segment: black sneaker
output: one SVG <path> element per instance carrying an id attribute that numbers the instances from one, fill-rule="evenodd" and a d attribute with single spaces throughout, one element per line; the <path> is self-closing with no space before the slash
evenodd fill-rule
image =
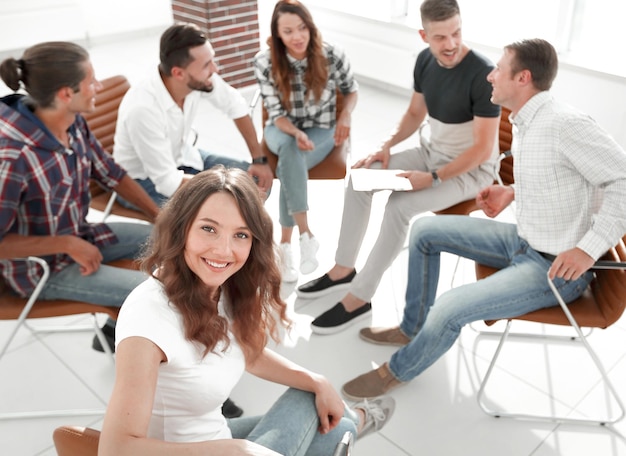
<path id="1" fill-rule="evenodd" d="M 333 307 L 315 319 L 311 324 L 312 332 L 321 335 L 326 335 L 336 333 L 367 317 L 369 312 L 371 311 L 371 303 L 366 303 L 359 308 L 351 312 L 347 312 L 341 301 Z"/>
<path id="2" fill-rule="evenodd" d="M 302 298 L 315 298 L 323 296 L 331 292 L 337 291 L 348 290 L 351 282 L 356 275 L 356 270 L 354 270 L 344 278 L 334 281 L 329 278 L 328 273 L 316 279 L 310 281 L 302 285 L 296 289 L 296 295 Z"/>
<path id="3" fill-rule="evenodd" d="M 227 418 L 235 418 L 239 417 L 243 414 L 243 410 L 239 407 L 228 397 L 224 403 L 223 402 L 222 409 L 222 414 Z"/>
<path id="4" fill-rule="evenodd" d="M 101 329 L 110 348 L 112 353 L 115 353 L 115 328 L 109 325 L 105 324 Z M 104 352 L 104 349 L 97 335 L 94 335 L 94 338 L 92 344 L 93 349 L 100 352 Z"/>

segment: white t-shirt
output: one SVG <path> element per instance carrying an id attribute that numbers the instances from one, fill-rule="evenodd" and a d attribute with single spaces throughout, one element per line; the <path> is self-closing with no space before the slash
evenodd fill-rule
<path id="1" fill-rule="evenodd" d="M 116 344 L 129 337 L 137 336 L 152 340 L 165 354 L 168 360 L 160 365 L 152 415 L 149 428 L 148 437 L 173 442 L 194 442 L 216 439 L 231 438 L 231 433 L 221 412 L 221 405 L 229 395 L 245 369 L 244 355 L 232 335 L 229 349 L 223 354 L 220 346 L 206 356 L 202 357 L 204 347 L 185 339 L 181 314 L 169 302 L 163 291 L 161 283 L 153 278 L 149 278 L 132 291 L 122 306 L 116 326 Z"/>
<path id="2" fill-rule="evenodd" d="M 209 102 L 231 119 L 237 119 L 248 115 L 248 105 L 240 92 L 228 84 L 216 73 L 212 74 L 213 91 L 208 93 L 195 90 L 186 96 L 182 110 L 174 101 L 164 84 L 159 74 L 156 70 L 152 77 L 130 88 L 120 104 L 114 140 L 114 150 L 113 155 L 116 162 L 124 168 L 132 179 L 150 179 L 154 184 L 157 192 L 170 197 L 180 185 L 183 177 L 183 171 L 178 170 L 178 166 L 187 166 L 202 171 L 204 166 L 200 153 L 194 145 L 196 134 L 191 128 L 201 102 Z"/>

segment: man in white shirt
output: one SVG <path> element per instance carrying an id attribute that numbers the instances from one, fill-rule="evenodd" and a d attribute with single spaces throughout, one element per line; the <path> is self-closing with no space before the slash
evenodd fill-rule
<path id="1" fill-rule="evenodd" d="M 360 335 L 363 340 L 379 344 L 402 346 L 387 363 L 346 383 L 343 388 L 344 395 L 351 399 L 378 396 L 403 383 L 412 380 L 442 356 L 456 340 L 463 326 L 473 321 L 505 319 L 558 304 L 547 281 L 547 273 L 567 303 L 580 296 L 592 279 L 591 266 L 626 233 L 626 152 L 589 117 L 554 100 L 548 91 L 557 73 L 558 61 L 554 48 L 545 40 L 533 39 L 507 45 L 497 66 L 487 78 L 492 85 L 492 101 L 510 109 L 513 128 L 514 186 L 492 185 L 482 190 L 476 199 L 487 216 L 495 217 L 515 199 L 517 225 L 475 217 L 443 216 L 421 218 L 412 226 L 406 304 L 401 325 L 393 328 L 363 328 Z M 497 273 L 485 279 L 450 290 L 436 298 L 441 252 L 449 252 L 497 269 Z"/>
<path id="2" fill-rule="evenodd" d="M 182 185 L 195 174 L 218 164 L 246 169 L 257 182 L 260 192 L 266 195 L 272 184 L 273 174 L 261 149 L 246 101 L 238 91 L 226 83 L 217 73 L 214 51 L 203 33 L 193 24 L 178 24 L 170 27 L 162 34 L 160 44 L 160 63 L 158 69 L 150 78 L 135 86 L 131 87 L 120 105 L 115 137 L 114 158 L 144 188 L 157 204 L 161 205 Z M 200 103 L 207 101 L 211 103 L 232 119 L 246 142 L 252 158 L 252 164 L 200 150 L 195 145 L 197 137 L 191 127 Z"/>

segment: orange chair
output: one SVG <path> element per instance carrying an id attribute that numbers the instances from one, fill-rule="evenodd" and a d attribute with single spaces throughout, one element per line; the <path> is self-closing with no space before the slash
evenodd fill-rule
<path id="1" fill-rule="evenodd" d="M 350 151 L 350 137 L 343 144 L 334 147 L 330 153 L 324 160 L 314 167 L 309 170 L 309 179 L 341 179 L 345 178 L 347 170 L 347 158 Z M 275 176 L 276 176 L 276 168 L 278 159 L 275 154 L 271 153 L 264 139 L 262 139 L 261 144 L 262 149 Z M 257 104 L 261 95 L 260 89 L 257 89 L 250 103 L 250 109 L 251 115 Z M 337 118 L 343 108 L 343 94 L 337 90 Z M 262 126 L 267 122 L 268 114 L 262 103 Z"/>
<path id="2" fill-rule="evenodd" d="M 100 431 L 88 427 L 68 426 L 60 426 L 53 431 L 53 440 L 58 456 L 97 456 L 98 452 L 98 447 L 100 435 Z"/>
<path id="3" fill-rule="evenodd" d="M 535 311 L 508 319 L 497 348 L 478 392 L 478 401 L 481 408 L 488 414 L 494 416 L 557 422 L 588 424 L 612 424 L 622 419 L 625 414 L 625 408 L 596 353 L 587 341 L 587 335 L 583 334 L 581 327 L 605 329 L 618 320 L 623 313 L 626 306 L 626 235 L 618 245 L 609 251 L 601 261 L 597 262 L 593 268 L 595 274 L 590 286 L 582 296 L 569 304 L 565 303 L 550 280 L 548 280 L 559 305 Z M 510 328 L 514 319 L 547 324 L 573 327 L 577 336 L 576 340 L 581 342 L 597 368 L 608 391 L 620 410 L 612 416 L 595 419 L 581 419 L 555 415 L 536 415 L 513 413 L 495 409 L 487 403 L 485 390 L 503 346 L 510 334 Z M 476 263 L 476 278 L 480 279 L 494 273 L 495 269 Z M 542 342 L 549 342 L 551 337 L 541 337 Z M 495 321 L 486 321 L 487 326 Z"/>
<path id="4" fill-rule="evenodd" d="M 94 135 L 109 154 L 113 154 L 114 138 L 119 106 L 124 96 L 130 87 L 128 80 L 122 74 L 101 80 L 102 88 L 96 95 L 95 108 L 92 112 L 84 114 L 87 124 Z M 151 221 L 143 212 L 127 208 L 116 202 L 116 193 L 104 188 L 93 181 L 90 183 L 91 207 L 104 213 L 103 222 L 112 214 L 147 221 Z"/>

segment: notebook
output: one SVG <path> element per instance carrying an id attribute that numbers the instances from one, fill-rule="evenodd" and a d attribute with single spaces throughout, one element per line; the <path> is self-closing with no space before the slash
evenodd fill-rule
<path id="1" fill-rule="evenodd" d="M 411 191 L 412 187 L 408 178 L 396 176 L 404 170 L 394 169 L 381 169 L 355 168 L 350 171 L 352 180 L 354 191 L 390 190 L 397 191 Z"/>

